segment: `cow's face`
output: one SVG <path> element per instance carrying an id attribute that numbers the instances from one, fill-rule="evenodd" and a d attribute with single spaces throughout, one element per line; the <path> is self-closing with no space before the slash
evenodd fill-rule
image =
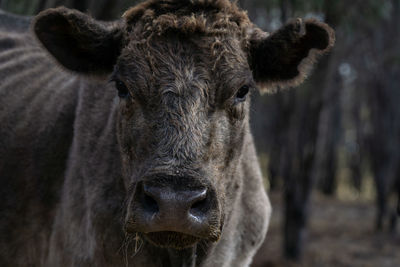
<path id="1" fill-rule="evenodd" d="M 210 37 L 188 37 L 174 32 L 150 39 L 146 44 L 133 40 L 123 50 L 112 76 L 121 99 L 118 123 L 118 135 L 122 153 L 126 185 L 132 188 L 130 206 L 128 210 L 128 229 L 144 232 L 165 231 L 178 231 L 217 241 L 220 234 L 224 213 L 221 207 L 226 207 L 231 187 L 235 182 L 235 174 L 240 163 L 240 158 L 248 123 L 247 114 L 249 102 L 249 93 L 255 86 L 247 61 L 238 39 L 231 38 L 228 45 L 222 45 L 226 40 L 221 40 L 217 52 L 211 49 L 214 39 Z M 173 240 L 170 235 L 152 234 L 151 237 Z M 225 54 L 219 54 L 221 49 L 226 49 Z M 195 239 L 188 237 L 188 244 Z M 155 213 L 157 216 L 150 220 Z"/>
<path id="2" fill-rule="evenodd" d="M 114 24 L 106 24 L 95 21 L 78 12 L 62 8 L 46 11 L 36 18 L 34 30 L 39 39 L 52 54 L 66 67 L 75 71 L 99 76 L 110 73 L 120 99 L 116 133 L 121 152 L 123 177 L 127 193 L 125 231 L 132 233 L 140 233 L 144 238 L 157 246 L 183 248 L 191 246 L 200 240 L 217 241 L 220 237 L 224 221 L 229 219 L 236 193 L 240 191 L 243 176 L 241 164 L 249 130 L 248 121 L 249 93 L 257 86 L 271 89 L 286 85 L 294 85 L 304 80 L 309 64 L 315 56 L 329 48 L 333 41 L 332 32 L 328 26 L 314 21 L 295 21 L 269 36 L 253 26 L 245 14 L 228 1 L 217 1 L 213 4 L 195 1 L 182 6 L 168 2 L 149 1 L 126 12 L 124 21 Z"/>

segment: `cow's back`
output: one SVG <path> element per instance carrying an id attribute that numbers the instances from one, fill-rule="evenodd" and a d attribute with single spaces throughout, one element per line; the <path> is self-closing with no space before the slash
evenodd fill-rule
<path id="1" fill-rule="evenodd" d="M 40 47 L 29 31 L 29 19 L 16 16 L 0 11 L 0 194 L 2 198 L 0 205 L 1 218 L 0 223 L 0 266 L 21 265 L 25 266 L 40 265 L 36 260 L 44 257 L 46 252 L 42 249 L 48 241 L 54 210 L 59 201 L 60 189 L 63 182 L 63 176 L 73 133 L 73 125 L 79 85 L 78 78 L 61 70 Z"/>

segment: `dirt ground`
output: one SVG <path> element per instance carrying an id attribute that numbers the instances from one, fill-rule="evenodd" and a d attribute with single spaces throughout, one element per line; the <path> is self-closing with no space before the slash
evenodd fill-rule
<path id="1" fill-rule="evenodd" d="M 302 266 L 307 267 L 315 266 L 328 267 L 343 267 L 347 266 L 356 267 L 400 267 L 400 234 L 389 233 L 388 231 L 380 233 L 375 232 L 373 226 L 375 215 L 375 206 L 369 201 L 342 201 L 325 197 L 320 195 L 313 196 L 311 204 L 312 212 L 308 225 L 308 231 L 306 239 L 307 244 L 304 248 L 304 254 L 300 263 L 296 263 L 285 261 L 282 257 L 282 227 L 282 207 L 281 194 L 273 193 L 270 197 L 274 209 L 269 230 L 265 241 L 254 259 L 252 267 L 278 267 L 283 266 L 298 267 Z M 399 224 L 396 230 L 400 229 Z"/>

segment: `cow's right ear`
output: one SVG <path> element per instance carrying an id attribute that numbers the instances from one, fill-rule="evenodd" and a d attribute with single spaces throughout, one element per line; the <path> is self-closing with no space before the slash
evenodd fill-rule
<path id="1" fill-rule="evenodd" d="M 110 73 L 112 70 L 120 53 L 122 45 L 122 26 L 117 23 L 109 23 L 97 21 L 85 14 L 75 10 L 71 10 L 63 7 L 52 9 L 48 9 L 38 14 L 33 21 L 33 31 L 45 48 L 66 68 L 79 73 L 99 75 Z"/>

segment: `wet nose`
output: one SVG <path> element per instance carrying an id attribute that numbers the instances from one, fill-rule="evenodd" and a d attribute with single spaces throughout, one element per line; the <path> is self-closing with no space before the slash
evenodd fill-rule
<path id="1" fill-rule="evenodd" d="M 147 212 L 158 213 L 159 216 L 165 217 L 173 217 L 179 215 L 179 219 L 184 219 L 189 220 L 194 219 L 201 221 L 207 211 L 206 204 L 207 192 L 207 188 L 182 190 L 176 191 L 171 190 L 167 187 L 164 187 L 143 183 L 143 205 Z"/>
<path id="2" fill-rule="evenodd" d="M 218 208 L 215 193 L 206 187 L 201 185 L 193 186 L 194 185 L 186 186 L 182 183 L 177 182 L 173 180 L 168 182 L 151 181 L 139 182 L 135 191 L 132 203 L 132 218 L 135 231 L 139 231 L 145 233 L 167 231 L 172 232 L 178 232 L 196 236 L 207 236 L 211 225 L 215 219 Z"/>

